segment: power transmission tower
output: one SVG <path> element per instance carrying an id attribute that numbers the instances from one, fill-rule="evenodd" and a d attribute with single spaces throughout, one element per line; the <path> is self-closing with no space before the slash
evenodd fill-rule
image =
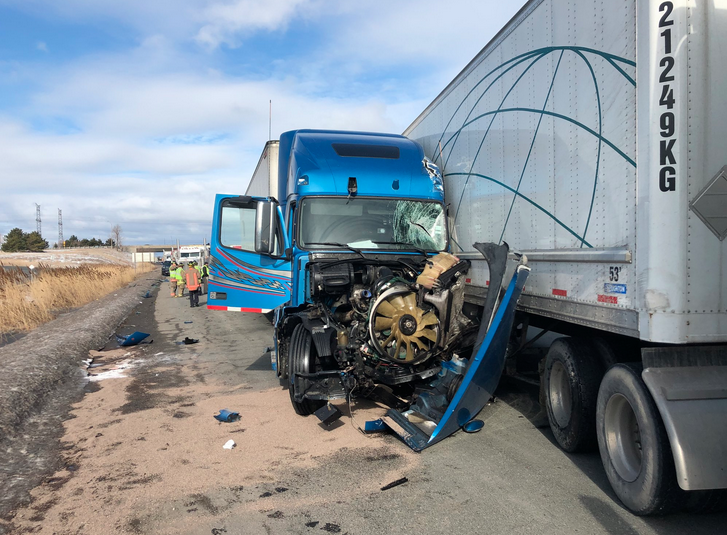
<path id="1" fill-rule="evenodd" d="M 62 212 L 61 209 L 58 209 L 58 247 L 59 249 L 64 247 L 63 228 L 62 216 Z"/>
<path id="2" fill-rule="evenodd" d="M 41 229 L 41 216 L 40 205 L 36 203 L 35 202 L 36 210 L 36 218 L 37 230 L 38 234 L 42 236 Z"/>

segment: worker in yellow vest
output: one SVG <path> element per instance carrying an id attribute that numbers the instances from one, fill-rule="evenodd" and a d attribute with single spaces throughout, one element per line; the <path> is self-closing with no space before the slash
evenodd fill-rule
<path id="1" fill-rule="evenodd" d="M 190 262 L 190 265 L 184 270 L 186 284 L 189 291 L 190 303 L 190 307 L 199 307 L 200 279 L 199 273 L 194 264 L 194 262 Z"/>
<path id="2" fill-rule="evenodd" d="M 185 284 L 184 275 L 184 271 L 183 266 L 179 265 L 175 271 L 175 277 L 177 281 L 177 292 L 176 297 L 184 297 L 184 288 Z"/>
<path id="3" fill-rule="evenodd" d="M 176 277 L 177 264 L 174 262 L 170 265 L 169 274 L 169 278 L 171 297 L 175 297 L 177 289 L 177 283 L 178 281 Z"/>
<path id="4" fill-rule="evenodd" d="M 207 294 L 207 288 L 209 276 L 209 264 L 205 264 L 201 266 L 202 288 L 202 294 L 205 295 Z"/>

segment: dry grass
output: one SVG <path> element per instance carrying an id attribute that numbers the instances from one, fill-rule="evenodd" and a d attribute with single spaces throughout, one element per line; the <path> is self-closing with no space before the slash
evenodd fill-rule
<path id="1" fill-rule="evenodd" d="M 31 277 L 28 273 L 18 270 L 5 271 L 0 263 L 0 335 L 16 332 L 25 332 L 53 319 L 59 311 L 81 306 L 104 296 L 127 285 L 140 273 L 154 270 L 155 266 L 148 264 L 138 264 L 135 271 L 134 267 L 117 265 L 89 264 L 76 267 L 53 268 L 40 264 L 37 275 Z"/>

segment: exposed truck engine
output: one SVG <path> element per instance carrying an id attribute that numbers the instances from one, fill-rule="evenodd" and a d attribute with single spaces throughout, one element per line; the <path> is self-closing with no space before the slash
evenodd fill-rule
<path id="1" fill-rule="evenodd" d="M 418 257 L 398 258 L 383 262 L 363 258 L 341 259 L 320 253 L 308 265 L 307 278 L 313 304 L 286 318 L 280 330 L 281 334 L 292 331 L 289 347 L 285 345 L 286 334 L 279 336 L 279 362 L 287 362 L 287 375 L 295 374 L 295 388 L 291 390 L 291 399 L 298 414 L 309 414 L 327 400 L 346 397 L 352 393 L 366 393 L 379 384 L 387 385 L 395 391 L 403 390 L 410 391 L 417 382 L 425 381 L 440 372 L 442 360 L 449 360 L 465 338 L 476 330 L 477 324 L 463 313 L 464 295 L 464 277 L 471 263 L 448 253 L 441 253 L 429 259 L 424 255 Z M 339 379 L 339 370 L 346 370 L 346 385 Z"/>

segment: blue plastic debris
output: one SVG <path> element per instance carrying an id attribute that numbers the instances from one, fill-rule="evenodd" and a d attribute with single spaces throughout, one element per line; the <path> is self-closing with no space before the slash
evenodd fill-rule
<path id="1" fill-rule="evenodd" d="M 148 298 L 152 297 L 151 291 L 147 291 L 142 297 L 144 298 Z"/>
<path id="2" fill-rule="evenodd" d="M 484 421 L 477 419 L 473 419 L 475 420 L 471 420 L 464 425 L 462 429 L 468 433 L 475 433 L 480 431 L 484 426 Z"/>
<path id="3" fill-rule="evenodd" d="M 388 427 L 386 425 L 381 419 L 376 419 L 378 420 L 366 421 L 364 425 L 364 432 L 369 433 L 385 431 Z"/>
<path id="4" fill-rule="evenodd" d="M 131 346 L 135 345 L 139 343 L 143 340 L 150 336 L 150 334 L 137 331 L 127 336 L 122 336 L 116 335 L 117 340 L 120 346 Z"/>
<path id="5" fill-rule="evenodd" d="M 233 422 L 239 420 L 240 416 L 238 412 L 233 412 L 226 409 L 221 409 L 217 415 L 214 415 L 214 418 L 221 422 Z"/>

